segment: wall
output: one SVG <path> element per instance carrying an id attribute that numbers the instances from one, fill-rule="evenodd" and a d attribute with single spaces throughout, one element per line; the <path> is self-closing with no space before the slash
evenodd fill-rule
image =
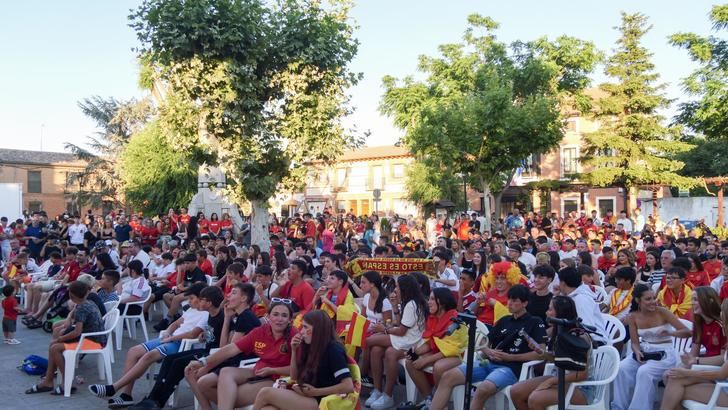
<path id="1" fill-rule="evenodd" d="M 67 174 L 77 170 L 80 168 L 70 166 L 54 165 L 24 165 L 4 164 L 0 166 L 0 182 L 10 182 L 23 184 L 23 209 L 29 209 L 30 202 L 40 202 L 42 205 L 42 209 L 46 211 L 51 218 L 66 211 L 66 200 L 65 191 Z M 27 193 L 28 171 L 41 171 L 41 193 Z"/>
<path id="2" fill-rule="evenodd" d="M 716 226 L 717 222 L 718 209 L 717 204 L 717 197 L 691 197 L 687 198 L 670 198 L 658 199 L 658 212 L 662 221 L 666 222 L 677 216 L 681 220 L 687 220 L 696 221 L 700 219 L 705 219 L 705 223 L 710 227 Z M 642 205 L 643 215 L 651 215 L 653 206 L 651 201 L 642 201 Z M 724 209 L 728 209 L 726 206 L 727 200 L 724 204 Z"/>

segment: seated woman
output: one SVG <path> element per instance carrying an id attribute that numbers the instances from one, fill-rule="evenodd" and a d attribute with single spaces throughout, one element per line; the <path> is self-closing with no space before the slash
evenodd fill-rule
<path id="1" fill-rule="evenodd" d="M 347 284 L 348 276 L 344 271 L 338 270 L 334 270 L 327 276 L 325 285 L 320 287 L 316 293 L 312 302 L 312 306 L 322 310 L 336 323 L 336 333 L 339 335 L 343 332 L 346 326 L 351 320 L 352 315 L 356 308 L 352 294 Z"/>
<path id="2" fill-rule="evenodd" d="M 424 403 L 429 403 L 432 398 L 433 387 L 424 370 L 430 366 L 434 367 L 432 373 L 435 387 L 438 383 L 440 378 L 444 372 L 461 364 L 460 354 L 467 344 L 467 329 L 463 326 L 451 335 L 445 334 L 452 323 L 451 319 L 457 317 L 456 302 L 449 288 L 435 288 L 430 295 L 428 302 L 429 315 L 427 319 L 423 337 L 428 342 L 417 347 L 407 360 L 406 365 L 407 372 L 421 394 L 426 398 Z"/>
<path id="3" fill-rule="evenodd" d="M 394 401 L 392 397 L 395 382 L 398 378 L 399 370 L 398 361 L 404 357 L 406 352 L 417 347 L 424 342 L 422 338 L 428 311 L 426 300 L 415 277 L 411 275 L 403 275 L 398 278 L 396 284 L 396 293 L 403 307 L 398 326 L 391 327 L 385 327 L 385 333 L 371 336 L 367 339 L 367 343 L 370 347 L 370 361 L 372 381 L 374 385 L 374 389 L 365 404 L 375 410 L 387 409 L 394 406 Z M 382 378 L 384 372 L 386 376 L 386 385 L 382 387 Z"/>
<path id="4" fill-rule="evenodd" d="M 655 399 L 657 383 L 666 371 L 676 366 L 678 359 L 673 344 L 673 338 L 677 337 L 684 338 L 690 336 L 690 330 L 668 309 L 657 305 L 657 301 L 654 293 L 648 285 L 639 284 L 634 287 L 632 303 L 627 321 L 632 349 L 633 353 L 621 361 L 618 375 L 614 383 L 614 400 L 612 404 L 612 410 L 652 410 Z M 651 352 L 653 357 L 644 358 Z"/>
<path id="5" fill-rule="evenodd" d="M 702 403 L 708 403 L 715 389 L 715 382 L 728 380 L 728 361 L 724 355 L 698 358 L 693 364 L 720 366 L 714 370 L 695 370 L 678 367 L 667 371 L 667 382 L 660 410 L 672 410 L 681 409 L 681 401 L 686 400 L 692 400 Z M 724 300 L 721 306 L 721 317 L 723 336 L 728 328 L 728 300 Z M 717 406 L 728 407 L 728 393 L 722 390 L 718 395 Z"/>
<path id="6" fill-rule="evenodd" d="M 705 358 L 714 356 L 722 357 L 726 350 L 726 338 L 723 329 L 723 324 L 721 320 L 721 304 L 719 295 L 714 289 L 706 286 L 695 288 L 692 297 L 693 314 L 692 345 L 691 351 L 682 355 L 682 363 L 687 368 L 696 363 L 700 359 L 699 354 L 702 346 L 706 349 Z"/>
<path id="7" fill-rule="evenodd" d="M 302 329 L 292 340 L 291 369 L 291 378 L 297 382 L 291 386 L 292 390 L 268 387 L 261 389 L 255 400 L 255 409 L 286 409 L 314 410 L 319 409 L 319 403 L 322 398 L 331 395 L 347 395 L 355 392 L 353 381 L 344 347 L 339 341 L 332 322 L 325 312 L 318 310 L 307 312 L 303 317 Z"/>
<path id="8" fill-rule="evenodd" d="M 218 410 L 228 410 L 253 404 L 256 396 L 262 388 L 272 386 L 275 379 L 290 374 L 291 348 L 291 341 L 296 332 L 292 325 L 293 312 L 290 301 L 274 299 L 269 309 L 266 323 L 254 329 L 237 341 L 224 347 L 207 357 L 191 362 L 185 372 L 186 378 L 196 393 L 201 409 L 206 410 L 212 409 L 210 402 L 216 402 Z M 224 367 L 220 370 L 217 379 L 217 389 L 199 389 L 197 385 L 206 383 L 203 377 L 221 364 L 242 353 L 255 355 L 260 358 L 253 368 Z"/>
<path id="9" fill-rule="evenodd" d="M 557 377 L 555 372 L 550 375 L 546 375 L 519 382 L 512 386 L 510 392 L 511 400 L 517 410 L 545 409 L 549 406 L 558 404 Z M 564 296 L 554 296 L 546 313 L 547 317 L 569 320 L 577 320 L 577 314 L 575 302 L 571 298 Z M 593 402 L 595 390 L 592 386 L 583 386 L 575 389 L 571 402 L 572 405 L 587 405 Z M 589 357 L 589 367 L 586 372 L 570 371 L 566 374 L 567 391 L 569 383 L 587 380 L 591 371 L 592 361 Z M 549 351 L 553 350 L 555 325 L 548 328 L 549 340 Z M 591 343 L 591 339 L 585 335 L 583 337 Z M 531 346 L 535 351 L 537 346 Z"/>
<path id="10" fill-rule="evenodd" d="M 364 294 L 362 304 L 362 313 L 370 323 L 368 336 L 379 333 L 384 333 L 385 325 L 392 322 L 392 305 L 388 298 L 382 283 L 382 278 L 378 272 L 374 271 L 367 271 L 361 277 L 359 287 Z M 368 345 L 362 346 L 362 355 L 360 363 L 362 375 L 369 375 L 369 352 Z M 372 381 L 370 377 L 364 376 L 361 383 L 372 387 Z"/>

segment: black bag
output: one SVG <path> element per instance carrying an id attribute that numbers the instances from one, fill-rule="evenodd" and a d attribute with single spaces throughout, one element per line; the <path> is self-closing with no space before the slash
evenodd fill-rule
<path id="1" fill-rule="evenodd" d="M 665 358 L 667 353 L 663 350 L 659 351 L 649 352 L 648 353 L 644 352 L 642 352 L 643 358 L 645 362 L 649 360 L 652 360 L 659 361 Z M 639 361 L 635 353 L 633 353 L 632 356 L 634 360 L 639 362 Z"/>
<path id="2" fill-rule="evenodd" d="M 585 333 L 576 329 L 570 329 L 572 330 L 559 332 L 554 345 L 554 362 L 557 368 L 574 371 L 585 371 L 588 366 L 588 362 L 590 351 L 592 347 L 591 340 L 587 340 L 581 336 Z"/>

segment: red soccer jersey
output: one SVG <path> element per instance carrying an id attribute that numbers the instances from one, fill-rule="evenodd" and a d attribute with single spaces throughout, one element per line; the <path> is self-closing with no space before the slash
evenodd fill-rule
<path id="1" fill-rule="evenodd" d="M 720 355 L 722 349 L 726 343 L 726 339 L 722 328 L 719 321 L 714 320 L 713 322 L 707 324 L 703 323 L 701 330 L 701 345 L 706 348 L 705 356 L 707 357 Z"/>
<path id="2" fill-rule="evenodd" d="M 705 271 L 697 271 L 693 272 L 688 270 L 686 278 L 686 283 L 692 288 L 703 286 L 710 286 L 710 279 Z"/>
<path id="3" fill-rule="evenodd" d="M 17 299 L 12 295 L 2 300 L 2 307 L 4 311 L 3 318 L 10 320 L 17 320 L 17 312 L 15 308 L 18 304 Z"/>
<path id="4" fill-rule="evenodd" d="M 291 328 L 290 335 L 288 338 L 281 337 L 278 340 L 274 339 L 270 324 L 267 323 L 254 329 L 244 336 L 236 341 L 235 344 L 242 353 L 249 354 L 255 354 L 259 359 L 254 368 L 256 370 L 267 367 L 273 368 L 284 367 L 290 365 L 292 346 L 291 348 L 290 341 L 297 332 L 295 328 Z"/>
<path id="5" fill-rule="evenodd" d="M 603 256 L 600 256 L 597 261 L 598 265 L 598 269 L 605 273 L 613 266 L 616 264 L 616 258 L 611 259 L 607 259 Z"/>
<path id="6" fill-rule="evenodd" d="M 61 272 L 62 274 L 67 273 L 69 277 L 68 281 L 69 283 L 74 281 L 77 280 L 78 276 L 80 275 L 81 269 L 79 265 L 76 261 L 71 261 L 66 264 Z"/>
<path id="7" fill-rule="evenodd" d="M 205 258 L 205 259 L 202 263 L 198 263 L 199 268 L 207 275 L 209 276 L 213 276 L 213 268 L 212 264 L 209 259 Z"/>
<path id="8" fill-rule="evenodd" d="M 315 292 L 309 283 L 305 281 L 302 281 L 294 286 L 289 280 L 283 287 L 279 293 L 279 297 L 291 299 L 299 308 L 302 314 L 308 312 L 314 298 Z"/>
<path id="9" fill-rule="evenodd" d="M 501 296 L 496 289 L 492 289 L 486 293 L 486 302 L 484 307 L 481 307 L 481 310 L 478 316 L 478 320 L 488 325 L 493 326 L 495 317 L 495 307 L 488 304 L 487 301 L 492 298 L 506 306 L 508 302 L 508 298 L 507 293 Z"/>
<path id="10" fill-rule="evenodd" d="M 209 225 L 208 221 L 204 218 L 203 218 L 199 220 L 198 221 L 198 229 L 200 234 L 207 234 L 209 230 Z"/>
<path id="11" fill-rule="evenodd" d="M 707 261 L 702 264 L 704 270 L 708 276 L 711 281 L 717 277 L 720 273 L 721 269 L 721 264 L 720 260 L 716 259 L 712 259 Z"/>

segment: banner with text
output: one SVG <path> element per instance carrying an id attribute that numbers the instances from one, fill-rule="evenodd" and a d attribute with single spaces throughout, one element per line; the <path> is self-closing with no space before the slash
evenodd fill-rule
<path id="1" fill-rule="evenodd" d="M 375 271 L 383 275 L 395 276 L 402 275 L 414 272 L 421 272 L 430 277 L 436 278 L 435 270 L 432 260 L 428 259 L 408 258 L 359 258 L 350 262 L 347 266 L 347 271 L 355 278 L 367 271 Z"/>

